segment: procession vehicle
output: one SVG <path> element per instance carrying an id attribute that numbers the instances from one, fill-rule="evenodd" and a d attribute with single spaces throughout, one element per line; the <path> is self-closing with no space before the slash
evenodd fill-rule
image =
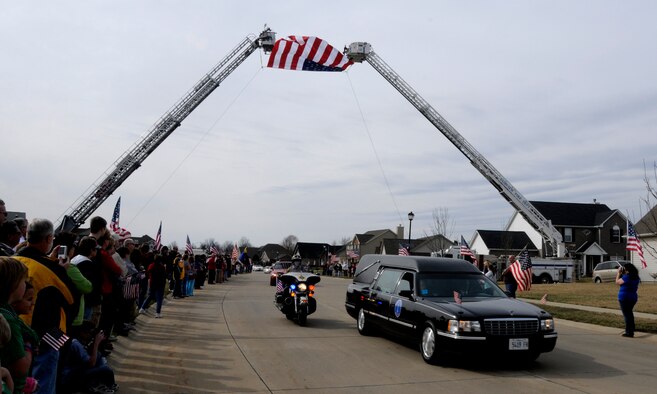
<path id="1" fill-rule="evenodd" d="M 557 337 L 552 316 L 542 309 L 510 297 L 473 265 L 463 260 L 447 258 L 388 255 L 364 255 L 357 266 L 353 282 L 347 288 L 345 307 L 350 316 L 357 320 L 357 328 L 360 334 L 369 335 L 379 330 L 417 342 L 424 360 L 431 364 L 446 360 L 453 354 L 477 354 L 512 355 L 517 360 L 536 360 L 541 353 L 552 351 L 556 345 Z"/>
<path id="2" fill-rule="evenodd" d="M 285 274 L 292 264 L 292 261 L 278 261 L 273 264 L 269 273 L 270 275 L 270 286 L 275 286 L 278 279 L 281 275 Z"/>
<path id="3" fill-rule="evenodd" d="M 320 280 L 320 276 L 307 272 L 290 272 L 282 275 L 278 278 L 277 289 L 274 300 L 275 306 L 290 320 L 295 320 L 301 326 L 305 326 L 307 321 L 307 316 L 316 311 L 316 301 L 314 297 L 315 286 Z"/>

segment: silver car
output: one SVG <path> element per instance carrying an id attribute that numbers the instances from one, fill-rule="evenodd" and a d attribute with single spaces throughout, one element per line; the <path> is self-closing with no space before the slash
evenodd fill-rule
<path id="1" fill-rule="evenodd" d="M 613 282 L 615 279 L 619 268 L 630 261 L 618 260 L 614 261 L 608 261 L 597 264 L 593 271 L 593 281 L 596 283 L 609 282 Z"/>

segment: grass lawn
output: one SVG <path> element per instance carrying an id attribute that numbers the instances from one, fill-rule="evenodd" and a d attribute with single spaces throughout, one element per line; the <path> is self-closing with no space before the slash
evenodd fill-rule
<path id="1" fill-rule="evenodd" d="M 614 283 L 605 283 L 597 284 L 589 282 L 578 282 L 574 283 L 533 284 L 530 291 L 517 293 L 518 298 L 539 299 L 545 294 L 548 294 L 548 301 L 591 306 L 620 310 L 617 298 L 618 290 L 619 286 Z M 639 287 L 638 293 L 639 299 L 633 311 L 640 312 L 657 314 L 657 284 L 649 283 L 642 283 Z M 503 283 L 500 283 L 500 287 L 504 289 Z"/>

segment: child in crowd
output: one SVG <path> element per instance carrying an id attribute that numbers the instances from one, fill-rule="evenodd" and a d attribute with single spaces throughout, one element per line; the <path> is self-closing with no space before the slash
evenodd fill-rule
<path id="1" fill-rule="evenodd" d="M 0 364 L 0 382 L 2 390 L 2 394 L 9 394 L 13 393 L 14 385 L 13 380 L 10 373 L 8 369 L 4 368 Z M 11 329 L 7 321 L 4 317 L 4 315 L 0 314 L 0 349 L 11 340 Z"/>
<path id="2" fill-rule="evenodd" d="M 0 257 L 0 312 L 9 324 L 11 333 L 10 339 L 0 350 L 0 362 L 10 371 L 14 386 L 14 391 L 23 392 L 33 392 L 37 383 L 33 379 L 27 382 L 33 358 L 32 345 L 38 345 L 35 333 L 19 318 L 17 313 L 12 306 L 24 298 L 27 286 L 26 282 L 28 275 L 27 267 L 17 260 L 10 257 Z M 26 337 L 30 341 L 27 346 L 24 337 L 24 333 L 29 333 Z"/>
<path id="3" fill-rule="evenodd" d="M 65 391 L 74 391 L 85 390 L 92 393 L 113 393 L 118 390 L 118 386 L 115 382 L 114 373 L 107 363 L 106 359 L 99 353 L 99 347 L 105 336 L 102 331 L 97 331 L 93 323 L 89 321 L 84 321 L 81 325 L 73 328 L 72 333 L 72 339 L 67 359 L 64 363 L 62 370 L 61 383 Z"/>
<path id="4" fill-rule="evenodd" d="M 11 305 L 15 312 L 19 315 L 30 314 L 34 306 L 35 291 L 33 286 L 28 282 L 26 282 L 25 292 L 22 299 L 14 302 Z M 39 340 L 36 332 L 21 320 L 20 322 L 25 351 L 36 355 L 39 347 Z M 28 376 L 23 389 L 23 393 L 30 393 L 35 391 L 37 387 L 37 381 L 32 377 Z"/>

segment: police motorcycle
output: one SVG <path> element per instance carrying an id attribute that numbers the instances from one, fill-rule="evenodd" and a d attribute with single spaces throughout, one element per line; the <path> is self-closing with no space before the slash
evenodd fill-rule
<path id="1" fill-rule="evenodd" d="M 277 289 L 274 301 L 275 306 L 290 320 L 296 320 L 300 326 L 305 326 L 307 321 L 307 316 L 316 311 L 316 301 L 314 297 L 315 286 L 320 280 L 320 276 L 308 272 L 304 272 L 297 270 L 293 267 L 289 272 L 282 275 L 278 278 Z"/>

